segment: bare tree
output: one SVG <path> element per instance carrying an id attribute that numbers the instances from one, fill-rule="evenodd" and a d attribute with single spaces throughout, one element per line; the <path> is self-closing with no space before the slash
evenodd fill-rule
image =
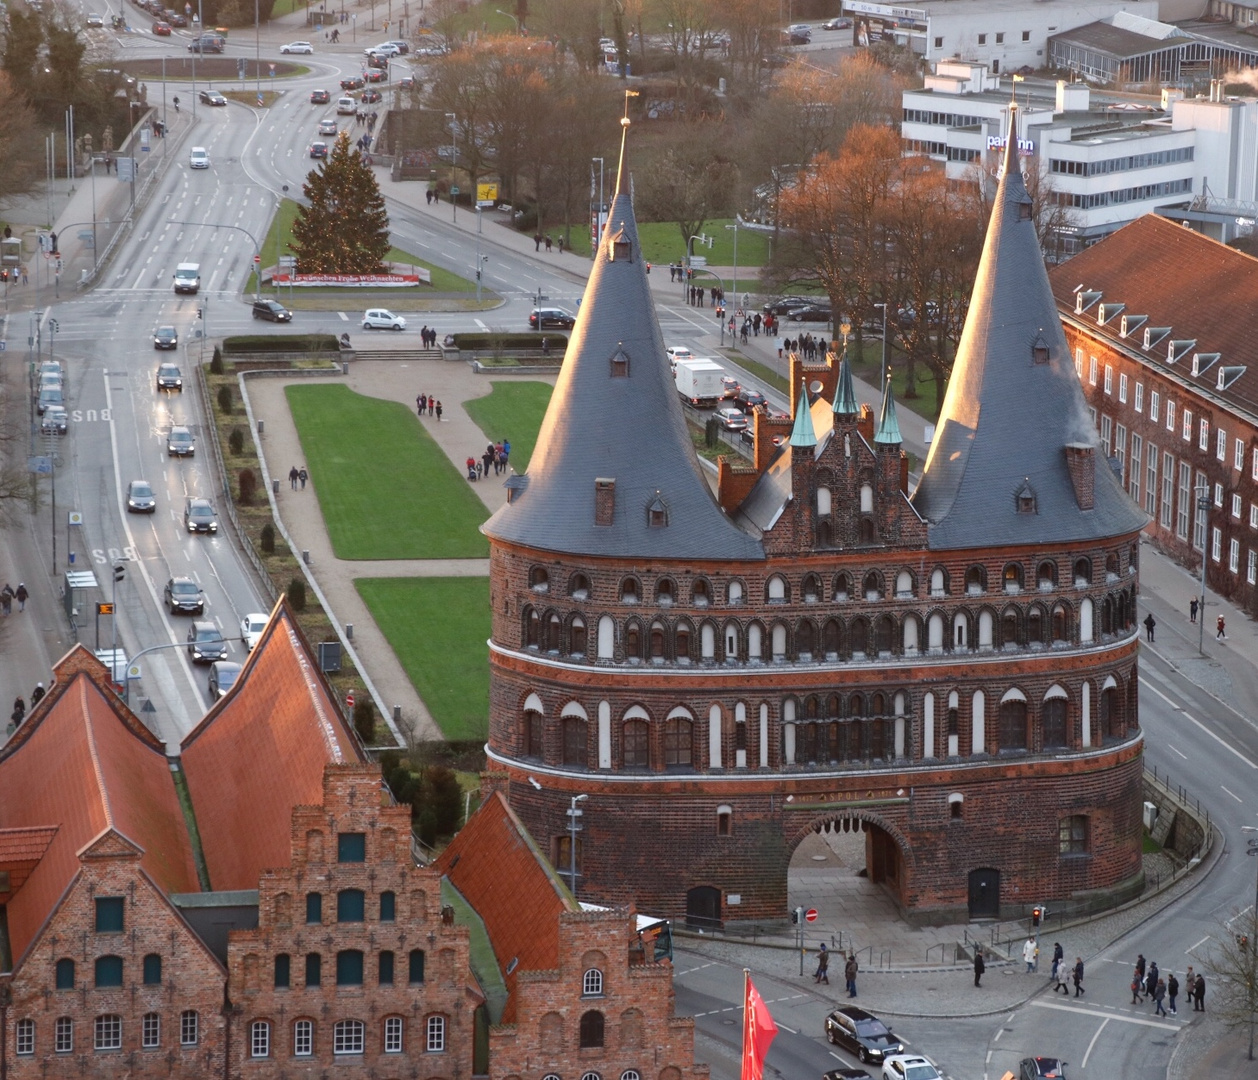
<path id="1" fill-rule="evenodd" d="M 38 136 L 36 114 L 16 90 L 8 72 L 0 70 L 0 115 L 4 115 L 4 123 L 0 127 L 0 162 L 4 163 L 0 171 L 0 198 L 29 191 L 36 183 L 43 165 L 42 158 L 43 143 Z"/>
<path id="2" fill-rule="evenodd" d="M 1230 1029 L 1249 1028 L 1248 1060 L 1254 1061 L 1255 1029 L 1258 1024 L 1258 905 L 1234 915 L 1232 919 L 1222 922 L 1215 934 L 1209 953 L 1209 964 L 1214 976 L 1211 1010 Z"/>
<path id="3" fill-rule="evenodd" d="M 728 196 L 736 183 L 738 168 L 720 125 L 703 122 L 681 122 L 667 132 L 662 146 L 647 168 L 635 172 L 637 201 L 642 219 L 677 222 L 684 249 L 691 236 L 699 234 L 707 220 L 728 210 Z"/>

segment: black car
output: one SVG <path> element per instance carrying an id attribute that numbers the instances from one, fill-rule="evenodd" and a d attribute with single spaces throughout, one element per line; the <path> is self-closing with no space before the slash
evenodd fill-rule
<path id="1" fill-rule="evenodd" d="M 829 322 L 832 317 L 832 309 L 829 304 L 809 303 L 789 310 L 785 316 L 788 320 L 798 322 Z"/>
<path id="2" fill-rule="evenodd" d="M 822 1080 L 872 1080 L 869 1073 L 862 1069 L 841 1068 L 828 1071 L 823 1074 Z"/>
<path id="3" fill-rule="evenodd" d="M 225 695 L 235 683 L 239 676 L 243 665 L 230 661 L 217 661 L 211 665 L 208 681 L 208 689 L 211 699 L 217 700 Z"/>
<path id="4" fill-rule="evenodd" d="M 320 141 L 315 141 L 310 145 L 308 153 L 310 159 L 320 160 L 324 160 L 328 158 L 328 147 L 326 142 Z"/>
<path id="5" fill-rule="evenodd" d="M 763 307 L 764 313 L 782 316 L 788 315 L 791 310 L 813 303 L 813 299 L 801 296 L 782 296 L 765 303 Z"/>
<path id="6" fill-rule="evenodd" d="M 782 44 L 792 46 L 811 44 L 811 33 L 806 31 L 798 30 L 782 31 L 781 38 Z"/>
<path id="7" fill-rule="evenodd" d="M 186 498 L 184 517 L 185 525 L 188 532 L 192 533 L 203 532 L 213 534 L 217 532 L 218 526 L 216 515 L 212 504 L 207 498 Z"/>
<path id="8" fill-rule="evenodd" d="M 158 327 L 154 332 L 154 345 L 155 349 L 162 350 L 168 349 L 172 350 L 177 348 L 178 342 L 178 337 L 176 329 L 172 326 L 167 325 Z"/>
<path id="9" fill-rule="evenodd" d="M 292 322 L 292 312 L 274 300 L 259 300 L 254 302 L 252 312 L 254 318 L 277 322 Z"/>
<path id="10" fill-rule="evenodd" d="M 214 90 L 203 90 L 199 92 L 199 98 L 204 104 L 215 107 L 226 106 L 227 102 L 226 98 L 218 91 Z"/>
<path id="11" fill-rule="evenodd" d="M 745 387 L 740 389 L 735 401 L 738 407 L 746 413 L 751 413 L 756 407 L 767 404 L 765 396 L 757 391 Z"/>
<path id="12" fill-rule="evenodd" d="M 171 363 L 161 363 L 158 369 L 156 379 L 157 390 L 173 390 L 182 391 L 182 377 L 178 365 Z"/>
<path id="13" fill-rule="evenodd" d="M 186 638 L 188 651 L 193 661 L 210 663 L 227 658 L 227 643 L 213 622 L 206 620 L 193 621 Z"/>
<path id="14" fill-rule="evenodd" d="M 172 614 L 184 613 L 203 614 L 205 599 L 202 591 L 193 579 L 181 576 L 170 578 L 165 586 L 164 593 L 165 604 Z"/>
<path id="15" fill-rule="evenodd" d="M 539 308 L 532 311 L 529 317 L 529 325 L 531 329 L 548 329 L 552 328 L 565 329 L 571 329 L 575 322 L 575 317 L 560 308 Z"/>
<path id="16" fill-rule="evenodd" d="M 904 1046 L 879 1019 L 861 1008 L 853 1006 L 843 1006 L 830 1014 L 825 1020 L 825 1034 L 830 1043 L 844 1047 L 857 1055 L 862 1062 L 882 1062 L 885 1057 L 902 1052 Z"/>
<path id="17" fill-rule="evenodd" d="M 363 104 L 373 104 L 382 101 L 382 95 L 380 91 L 373 88 L 367 88 L 361 95 L 360 99 Z"/>
<path id="18" fill-rule="evenodd" d="M 365 84 L 364 79 L 360 76 L 353 76 L 340 80 L 340 86 L 342 90 L 350 91 L 361 89 Z"/>
<path id="19" fill-rule="evenodd" d="M 1066 1062 L 1053 1057 L 1036 1057 L 1023 1059 L 1020 1063 L 1018 1080 L 1064 1080 Z"/>

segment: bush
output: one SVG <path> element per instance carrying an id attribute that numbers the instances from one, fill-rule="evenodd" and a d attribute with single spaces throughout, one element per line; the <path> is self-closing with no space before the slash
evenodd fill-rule
<path id="1" fill-rule="evenodd" d="M 328 334 L 296 335 L 242 335 L 225 338 L 223 344 L 223 353 L 227 356 L 262 353 L 325 352 L 339 352 L 339 342 L 336 335 Z"/>
<path id="2" fill-rule="evenodd" d="M 216 345 L 214 349 L 212 358 L 209 369 L 212 375 L 222 375 L 224 370 L 221 348 Z"/>
<path id="3" fill-rule="evenodd" d="M 275 530 L 273 525 L 268 521 L 262 528 L 260 534 L 260 545 L 263 553 L 270 555 L 275 553 Z"/>
<path id="4" fill-rule="evenodd" d="M 233 408 L 233 399 L 231 387 L 224 385 L 219 388 L 217 392 L 217 400 L 219 408 L 225 415 L 231 415 Z"/>
<path id="5" fill-rule="evenodd" d="M 432 809 L 427 807 L 422 808 L 412 803 L 414 823 L 420 839 L 423 843 L 431 847 L 436 843 L 437 835 L 437 825 L 436 816 Z"/>
<path id="6" fill-rule="evenodd" d="M 540 348 L 542 335 L 534 331 L 516 333 L 497 333 L 491 332 L 457 333 L 453 335 L 455 347 L 465 350 L 496 351 L 507 351 L 517 349 L 535 350 Z M 568 338 L 566 332 L 547 329 L 545 334 L 553 354 L 562 356 L 566 349 Z"/>
<path id="7" fill-rule="evenodd" d="M 375 727 L 375 718 L 373 705 L 366 697 L 364 692 L 363 699 L 356 703 L 353 710 L 352 719 L 353 725 L 360 738 L 365 745 L 370 745 L 374 741 Z"/>
<path id="8" fill-rule="evenodd" d="M 257 487 L 257 480 L 256 475 L 252 469 L 247 468 L 241 470 L 239 476 L 239 500 L 242 505 L 251 505 L 256 495 Z"/>
<path id="9" fill-rule="evenodd" d="M 234 455 L 239 455 L 243 452 L 244 444 L 244 437 L 243 430 L 239 427 L 234 427 L 229 434 L 229 446 L 230 452 Z"/>
<path id="10" fill-rule="evenodd" d="M 445 765 L 428 765 L 423 771 L 421 779 L 426 808 L 430 808 L 435 816 L 437 830 L 440 835 L 451 835 L 457 830 L 462 813 L 463 795 L 456 774 Z"/>
<path id="11" fill-rule="evenodd" d="M 295 611 L 300 612 L 304 611 L 307 605 L 306 586 L 305 580 L 299 577 L 294 577 L 290 581 L 286 591 L 288 602 Z"/>

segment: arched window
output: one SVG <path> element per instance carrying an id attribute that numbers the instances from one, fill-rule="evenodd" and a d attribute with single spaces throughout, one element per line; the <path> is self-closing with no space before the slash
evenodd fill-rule
<path id="1" fill-rule="evenodd" d="M 535 609 L 527 608 L 525 614 L 525 638 L 526 646 L 530 648 L 538 648 L 540 644 L 540 615 Z"/>
<path id="2" fill-rule="evenodd" d="M 597 642 L 597 655 L 599 660 L 609 660 L 614 659 L 615 634 L 615 621 L 608 615 L 601 615 L 598 621 Z"/>
<path id="3" fill-rule="evenodd" d="M 665 721 L 663 744 L 665 767 L 687 767 L 692 765 L 692 722 L 682 717 L 672 717 Z"/>
<path id="4" fill-rule="evenodd" d="M 691 656 L 691 627 L 689 623 L 683 620 L 677 624 L 674 637 L 674 652 L 676 660 L 689 660 Z"/>
<path id="5" fill-rule="evenodd" d="M 665 655 L 665 626 L 658 620 L 652 623 L 650 630 L 650 655 L 652 659 L 662 659 Z"/>
<path id="6" fill-rule="evenodd" d="M 880 655 L 893 653 L 895 645 L 895 624 L 890 615 L 882 615 L 875 621 L 875 650 Z"/>
<path id="7" fill-rule="evenodd" d="M 977 646 L 981 649 L 988 649 L 993 647 L 994 637 L 994 620 L 991 611 L 984 609 L 979 612 L 978 625 Z"/>
<path id="8" fill-rule="evenodd" d="M 1070 633 L 1068 612 L 1063 604 L 1059 603 L 1053 606 L 1051 617 L 1051 639 L 1054 643 L 1063 642 L 1068 642 Z"/>
<path id="9" fill-rule="evenodd" d="M 901 599 L 913 597 L 914 592 L 914 582 L 912 573 L 907 570 L 900 570 L 896 576 L 896 597 Z"/>
<path id="10" fill-rule="evenodd" d="M 802 597 L 805 603 L 816 603 L 821 597 L 821 583 L 819 577 L 815 574 L 809 574 L 804 577 L 801 588 Z"/>
<path id="11" fill-rule="evenodd" d="M 851 652 L 854 658 L 863 658 L 867 655 L 870 648 L 870 622 L 865 616 L 858 616 L 851 621 L 849 631 L 849 641 Z"/>
<path id="12" fill-rule="evenodd" d="M 816 496 L 816 510 L 818 517 L 825 517 L 831 513 L 832 505 L 831 490 L 827 487 L 822 486 L 817 489 Z"/>
<path id="13" fill-rule="evenodd" d="M 385 1017 L 384 1026 L 384 1053 L 402 1053 L 404 1049 L 404 1018 L 400 1016 Z"/>
<path id="14" fill-rule="evenodd" d="M 629 604 L 637 604 L 641 595 L 641 590 L 638 581 L 634 578 L 628 577 L 622 580 L 620 588 L 620 598 L 622 603 Z"/>
<path id="15" fill-rule="evenodd" d="M 333 1052 L 337 1055 L 363 1054 L 364 1050 L 365 1036 L 365 1026 L 361 1020 L 339 1020 L 334 1026 Z"/>
<path id="16" fill-rule="evenodd" d="M 1110 552 L 1106 558 L 1106 572 L 1107 582 L 1112 582 L 1117 580 L 1119 576 L 1119 558 L 1117 553 Z"/>
<path id="17" fill-rule="evenodd" d="M 816 633 L 813 623 L 809 620 L 802 620 L 798 626 L 796 632 L 796 654 L 802 659 L 811 657 L 816 650 L 815 645 Z"/>
<path id="18" fill-rule="evenodd" d="M 703 661 L 710 661 L 715 659 L 716 649 L 716 628 L 711 622 L 704 622 L 700 629 L 700 655 Z"/>
<path id="19" fill-rule="evenodd" d="M 668 578 L 661 578 L 657 584 L 656 591 L 656 599 L 659 604 L 663 606 L 670 606 L 675 602 L 676 596 L 676 587 L 674 582 Z"/>
<path id="20" fill-rule="evenodd" d="M 569 652 L 575 656 L 584 656 L 587 650 L 587 635 L 585 621 L 579 617 L 574 617 L 571 624 L 570 633 L 570 643 Z"/>
<path id="21" fill-rule="evenodd" d="M 1009 593 L 1016 593 L 1022 590 L 1024 582 L 1023 567 L 1018 563 L 1007 563 L 1004 568 L 1002 576 L 1004 592 Z"/>
<path id="22" fill-rule="evenodd" d="M 588 764 L 587 733 L 587 721 L 579 716 L 567 715 L 562 718 L 563 752 L 563 764 L 567 766 L 585 768 Z"/>
<path id="23" fill-rule="evenodd" d="M 1043 608 L 1037 604 L 1031 606 L 1027 613 L 1027 630 L 1026 637 L 1028 645 L 1041 645 L 1047 643 L 1048 624 Z"/>
<path id="24" fill-rule="evenodd" d="M 846 573 L 840 573 L 835 577 L 833 599 L 836 601 L 847 601 L 853 596 L 853 582 L 851 576 Z"/>
<path id="25" fill-rule="evenodd" d="M 536 592 L 543 593 L 549 591 L 549 577 L 548 572 L 545 568 L 536 566 L 530 569 L 529 582 L 530 588 Z"/>
<path id="26" fill-rule="evenodd" d="M 270 1056 L 271 1042 L 271 1028 L 268 1021 L 259 1020 L 251 1023 L 250 1028 L 250 1058 L 266 1058 Z"/>
<path id="27" fill-rule="evenodd" d="M 947 578 L 946 571 L 942 568 L 937 567 L 932 572 L 930 582 L 930 589 L 931 595 L 936 597 L 946 595 L 947 591 Z"/>
<path id="28" fill-rule="evenodd" d="M 920 621 L 916 615 L 909 614 L 904 620 L 902 632 L 902 643 L 905 654 L 916 654 L 920 648 L 921 630 Z"/>
<path id="29" fill-rule="evenodd" d="M 578 571 L 572 575 L 569 585 L 569 592 L 573 599 L 580 600 L 585 600 L 589 598 L 591 589 L 590 581 L 587 575 Z"/>
<path id="30" fill-rule="evenodd" d="M 1039 563 L 1037 570 L 1037 586 L 1040 591 L 1051 591 L 1057 585 L 1057 570 L 1056 563 L 1050 560 L 1046 560 Z"/>
<path id="31" fill-rule="evenodd" d="M 604 1046 L 604 1016 L 602 1012 L 595 1010 L 589 1010 L 581 1016 L 579 1027 L 579 1045 L 581 1049 L 600 1048 Z"/>
<path id="32" fill-rule="evenodd" d="M 625 638 L 625 654 L 627 659 L 634 660 L 640 660 L 642 656 L 641 631 L 639 624 L 635 621 L 631 621 L 626 625 Z"/>
<path id="33" fill-rule="evenodd" d="M 1067 746 L 1067 699 L 1064 695 L 1047 698 L 1042 705 L 1042 736 L 1044 748 L 1058 748 Z"/>
<path id="34" fill-rule="evenodd" d="M 742 603 L 744 596 L 744 587 L 741 581 L 734 580 L 729 582 L 727 589 L 727 601 L 730 605 L 734 605 Z"/>
<path id="35" fill-rule="evenodd" d="M 625 722 L 622 729 L 622 764 L 625 769 L 636 768 L 644 769 L 650 767 L 649 738 L 649 726 L 645 720 L 633 719 Z"/>
<path id="36" fill-rule="evenodd" d="M 865 483 L 860 486 L 859 492 L 860 506 L 860 511 L 865 514 L 872 513 L 873 509 L 873 486 L 867 483 Z"/>
<path id="37" fill-rule="evenodd" d="M 583 996 L 601 996 L 603 992 L 604 979 L 603 972 L 595 967 L 585 971 L 583 978 L 582 991 Z"/>
<path id="38" fill-rule="evenodd" d="M 94 1049 L 98 1051 L 122 1049 L 122 1017 L 117 1014 L 103 1014 L 95 1017 L 94 1024 Z"/>
<path id="39" fill-rule="evenodd" d="M 932 651 L 941 651 L 944 647 L 944 637 L 945 625 L 943 615 L 937 612 L 930 615 L 927 625 L 927 648 Z"/>
<path id="40" fill-rule="evenodd" d="M 557 612 L 551 612 L 546 620 L 545 629 L 545 638 L 544 647 L 547 652 L 558 653 L 560 645 L 562 621 Z"/>
<path id="41" fill-rule="evenodd" d="M 766 600 L 771 603 L 782 603 L 788 599 L 787 583 L 781 575 L 774 575 L 768 579 L 766 587 Z"/>
<path id="42" fill-rule="evenodd" d="M 313 1034 L 314 1026 L 313 1021 L 306 1019 L 298 1019 L 293 1026 L 293 1055 L 299 1057 L 306 1057 L 313 1055 Z"/>
<path id="43" fill-rule="evenodd" d="M 1075 560 L 1073 571 L 1074 577 L 1074 582 L 1077 587 L 1085 587 L 1091 584 L 1092 573 L 1091 566 L 1091 562 L 1086 556 Z"/>
<path id="44" fill-rule="evenodd" d="M 142 1039 L 141 1044 L 143 1049 L 151 1049 L 161 1047 L 161 1015 L 156 1012 L 144 1013 L 142 1020 Z"/>
<path id="45" fill-rule="evenodd" d="M 724 659 L 728 662 L 737 661 L 740 656 L 740 629 L 738 624 L 732 621 L 726 623 L 723 630 L 724 638 Z"/>
<path id="46" fill-rule="evenodd" d="M 966 593 L 970 595 L 982 594 L 986 588 L 986 575 L 984 567 L 977 565 L 968 568 L 965 579 Z"/>
<path id="47" fill-rule="evenodd" d="M 1021 620 L 1019 611 L 1015 608 L 1006 608 L 1001 617 L 1001 647 L 1015 647 L 1022 644 L 1020 632 Z"/>
<path id="48" fill-rule="evenodd" d="M 782 622 L 778 622 L 773 625 L 771 632 L 771 657 L 776 661 L 785 659 L 787 652 L 787 627 Z"/>
<path id="49" fill-rule="evenodd" d="M 541 759 L 543 755 L 544 740 L 543 742 L 544 725 L 543 716 L 539 710 L 526 708 L 524 713 L 523 752 L 526 757 Z"/>
<path id="50" fill-rule="evenodd" d="M 836 619 L 830 619 L 824 624 L 822 636 L 822 649 L 828 658 L 837 658 L 842 648 L 842 624 Z"/>
<path id="51" fill-rule="evenodd" d="M 865 574 L 862 584 L 862 593 L 866 601 L 879 601 L 882 597 L 882 582 L 881 575 L 874 569 Z"/>
<path id="52" fill-rule="evenodd" d="M 1027 704 L 1024 698 L 1020 696 L 1014 697 L 1006 695 L 999 708 L 999 747 L 1002 751 L 1027 750 Z M 1018 693 L 1011 690 L 1010 694 Z"/>
<path id="53" fill-rule="evenodd" d="M 964 612 L 956 612 L 953 621 L 953 648 L 957 650 L 964 650 L 969 648 L 968 640 L 969 624 L 967 616 Z"/>
<path id="54" fill-rule="evenodd" d="M 692 588 L 693 602 L 696 607 L 706 607 L 710 605 L 711 601 L 711 588 L 708 582 L 704 579 L 700 578 L 695 581 Z"/>
<path id="55" fill-rule="evenodd" d="M 754 661 L 758 661 L 762 659 L 764 633 L 762 624 L 753 621 L 748 628 L 748 659 Z"/>

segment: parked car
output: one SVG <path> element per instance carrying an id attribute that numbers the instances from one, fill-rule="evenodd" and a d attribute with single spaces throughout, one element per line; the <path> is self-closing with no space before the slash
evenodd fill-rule
<path id="1" fill-rule="evenodd" d="M 398 331 L 405 329 L 406 321 L 404 317 L 396 315 L 386 309 L 368 309 L 363 316 L 363 330 L 374 329 L 392 329 Z"/>
<path id="2" fill-rule="evenodd" d="M 326 142 L 320 141 L 315 141 L 311 143 L 308 152 L 309 158 L 319 160 L 328 158 L 328 147 Z"/>
<path id="3" fill-rule="evenodd" d="M 195 456 L 195 441 L 190 431 L 186 426 L 178 425 L 172 427 L 167 440 L 168 456 Z"/>
<path id="4" fill-rule="evenodd" d="M 41 418 L 50 407 L 65 405 L 64 394 L 62 383 L 58 380 L 48 379 L 41 385 L 37 400 L 37 411 Z"/>
<path id="5" fill-rule="evenodd" d="M 895 1055 L 887 1058 L 884 1063 L 882 1073 L 883 1080 L 943 1080 L 936 1066 L 927 1058 L 917 1055 Z"/>
<path id="6" fill-rule="evenodd" d="M 209 663 L 225 659 L 227 655 L 227 643 L 213 622 L 206 620 L 196 620 L 189 629 L 187 637 L 187 650 L 193 661 Z"/>
<path id="7" fill-rule="evenodd" d="M 310 104 L 328 104 L 331 99 L 330 94 L 327 90 L 319 89 L 311 91 L 310 100 Z"/>
<path id="8" fill-rule="evenodd" d="M 373 88 L 368 88 L 362 92 L 360 99 L 363 104 L 373 104 L 382 101 L 382 95 L 380 91 Z"/>
<path id="9" fill-rule="evenodd" d="M 857 1006 L 843 1006 L 830 1014 L 825 1021 L 825 1031 L 827 1039 L 831 1044 L 841 1046 L 856 1054 L 862 1062 L 880 1062 L 901 1053 L 903 1045 L 876 1016 Z M 908 1080 L 919 1080 L 915 1077 Z"/>
<path id="10" fill-rule="evenodd" d="M 390 41 L 384 43 L 385 46 L 390 46 L 396 49 L 396 55 L 408 55 L 410 51 L 409 43 L 399 39 Z"/>
<path id="11" fill-rule="evenodd" d="M 387 42 L 381 45 L 372 47 L 368 47 L 364 49 L 365 55 L 382 55 L 390 57 L 399 55 L 401 51 L 395 43 L 391 42 Z"/>
<path id="12" fill-rule="evenodd" d="M 157 390 L 182 390 L 182 377 L 178 365 L 167 362 L 159 365 L 156 378 L 156 384 Z"/>
<path id="13" fill-rule="evenodd" d="M 174 349 L 178 347 L 178 335 L 176 330 L 173 326 L 167 325 L 158 327 L 154 332 L 154 347 L 159 350 Z"/>
<path id="14" fill-rule="evenodd" d="M 208 680 L 208 690 L 211 698 L 217 700 L 225 695 L 235 683 L 241 673 L 242 665 L 232 661 L 220 660 L 211 665 Z"/>
<path id="15" fill-rule="evenodd" d="M 64 406 L 58 405 L 48 405 L 45 410 L 41 422 L 41 432 L 45 434 L 65 434 L 68 429 L 68 414 Z"/>
<path id="16" fill-rule="evenodd" d="M 42 385 L 44 376 L 49 375 L 54 375 L 60 380 L 64 377 L 64 370 L 60 362 L 55 360 L 44 360 L 40 365 L 38 371 L 38 376 Z"/>
<path id="17" fill-rule="evenodd" d="M 282 46 L 279 50 L 281 54 L 303 54 L 308 55 L 313 54 L 313 48 L 311 43 L 307 41 L 294 41 Z"/>
<path id="18" fill-rule="evenodd" d="M 213 534 L 217 532 L 218 526 L 216 514 L 213 506 L 209 499 L 194 497 L 190 497 L 185 500 L 184 520 L 187 531 L 191 533 L 205 532 Z"/>
<path id="19" fill-rule="evenodd" d="M 816 298 L 791 295 L 776 298 L 763 304 L 763 313 L 781 316 L 787 315 L 792 309 L 812 303 Z"/>
<path id="20" fill-rule="evenodd" d="M 199 100 L 207 105 L 214 107 L 223 107 L 227 105 L 227 100 L 218 90 L 203 90 L 199 92 Z"/>
<path id="21" fill-rule="evenodd" d="M 721 427 L 729 431 L 742 431 L 748 427 L 748 420 L 740 409 L 728 406 L 717 409 L 714 415 Z"/>
<path id="22" fill-rule="evenodd" d="M 737 405 L 745 413 L 751 413 L 756 407 L 767 404 L 765 396 L 759 392 L 748 388 L 741 388 L 735 400 Z"/>
<path id="23" fill-rule="evenodd" d="M 840 1068 L 825 1072 L 821 1080 L 873 1080 L 869 1073 L 862 1069 L 856 1068 Z"/>
<path id="24" fill-rule="evenodd" d="M 331 118 L 327 118 L 320 121 L 318 127 L 318 134 L 321 136 L 330 136 L 335 137 L 338 132 L 337 120 Z"/>
<path id="25" fill-rule="evenodd" d="M 153 35 L 158 36 L 171 36 L 172 32 L 171 25 L 163 21 L 158 21 L 153 23 L 152 28 Z"/>
<path id="26" fill-rule="evenodd" d="M 360 90 L 365 84 L 364 79 L 360 76 L 352 76 L 341 80 L 339 84 L 342 90 L 349 91 Z"/>
<path id="27" fill-rule="evenodd" d="M 571 329 L 575 322 L 575 317 L 561 308 L 538 308 L 531 311 L 529 318 L 529 327 L 536 330 L 552 328 L 563 329 Z"/>
<path id="28" fill-rule="evenodd" d="M 127 511 L 135 513 L 155 513 L 156 501 L 152 487 L 146 480 L 134 480 L 128 483 L 127 492 Z"/>
<path id="29" fill-rule="evenodd" d="M 1065 1067 L 1068 1063 L 1053 1057 L 1033 1057 L 1023 1059 L 1020 1063 L 1019 1070 L 1016 1080 L 1065 1080 Z"/>
<path id="30" fill-rule="evenodd" d="M 171 614 L 187 613 L 203 614 L 205 601 L 204 593 L 193 579 L 185 576 L 177 576 L 169 579 L 164 589 L 164 600 Z"/>
<path id="31" fill-rule="evenodd" d="M 246 648 L 247 652 L 251 652 L 258 642 L 269 621 L 269 616 L 264 613 L 252 613 L 246 615 L 241 622 L 241 639 Z"/>
<path id="32" fill-rule="evenodd" d="M 291 322 L 293 317 L 292 312 L 276 301 L 267 299 L 255 301 L 252 307 L 252 314 L 255 319 L 277 322 Z"/>

